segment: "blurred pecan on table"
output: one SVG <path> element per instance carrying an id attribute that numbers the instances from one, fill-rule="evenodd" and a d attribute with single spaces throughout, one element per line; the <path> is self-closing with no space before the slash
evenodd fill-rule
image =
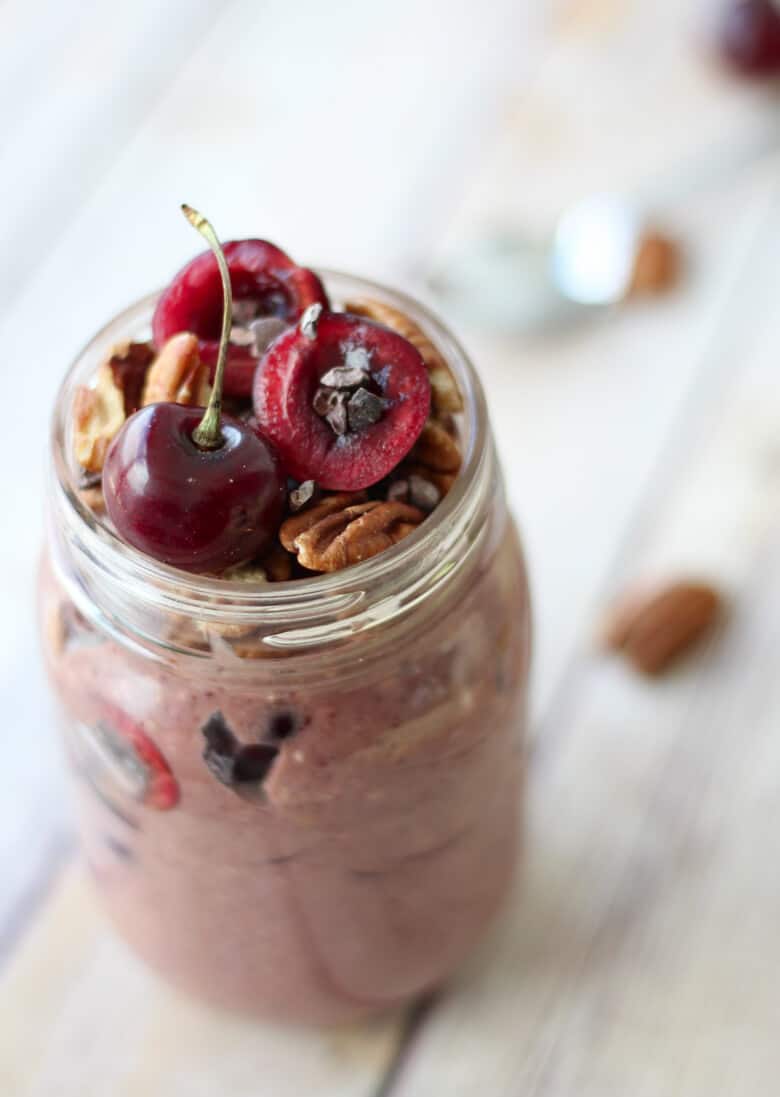
<path id="1" fill-rule="evenodd" d="M 652 676 L 661 674 L 680 658 L 689 652 L 710 633 L 723 614 L 725 608 L 724 597 L 710 583 L 694 581 L 679 581 L 649 592 L 631 591 L 614 605 L 604 629 L 603 641 L 606 648 L 623 654 L 640 673 Z"/>
<path id="2" fill-rule="evenodd" d="M 680 280 L 682 268 L 682 257 L 680 245 L 676 240 L 656 230 L 648 230 L 641 238 L 637 246 L 631 280 L 627 293 L 628 298 L 651 294 L 660 294 L 672 289 Z"/>

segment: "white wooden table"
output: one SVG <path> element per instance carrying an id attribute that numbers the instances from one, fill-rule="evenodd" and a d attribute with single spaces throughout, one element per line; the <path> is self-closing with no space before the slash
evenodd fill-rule
<path id="1" fill-rule="evenodd" d="M 774 663 L 780 616 L 780 191 L 777 156 L 727 174 L 732 151 L 770 128 L 777 112 L 771 97 L 728 80 L 702 56 L 694 31 L 700 0 L 561 0 L 551 5 L 401 0 L 338 4 L 197 0 L 110 5 L 72 0 L 5 0 L 0 6 L 2 319 L 6 533 L 0 541 L 5 617 L 0 661 L 5 743 L 0 780 L 0 1090 L 3 1097 L 284 1097 L 288 1095 L 558 1097 L 763 1097 L 777 1091 L 780 1066 L 777 926 L 780 922 L 780 690 Z M 509 911 L 479 953 L 427 1009 L 324 1035 L 260 1027 L 184 1001 L 140 967 L 104 925 L 74 859 L 58 751 L 38 661 L 31 598 L 39 539 L 46 422 L 43 413 L 65 364 L 103 318 L 174 271 L 194 246 L 175 206 L 185 199 L 209 212 L 223 235 L 266 234 L 306 261 L 348 268 L 404 284 L 450 244 L 496 221 L 544 230 L 564 203 L 593 188 L 637 190 L 714 151 L 713 185 L 677 205 L 674 217 L 690 258 L 686 282 L 667 300 L 629 306 L 599 321 L 546 339 L 500 339 L 460 326 L 485 378 L 514 506 L 528 545 L 538 617 L 527 864 Z M 611 591 L 637 576 L 691 569 L 712 575 L 733 593 L 732 619 L 705 651 L 662 683 L 647 686 L 592 650 L 593 619 Z"/>

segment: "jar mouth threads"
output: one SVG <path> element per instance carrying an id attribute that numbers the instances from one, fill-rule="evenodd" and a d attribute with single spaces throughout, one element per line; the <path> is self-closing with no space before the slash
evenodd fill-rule
<path id="1" fill-rule="evenodd" d="M 58 573 L 79 606 L 124 640 L 171 650 L 167 628 L 172 618 L 192 618 L 214 629 L 253 624 L 263 631 L 265 645 L 281 653 L 342 640 L 410 612 L 461 572 L 472 557 L 495 498 L 497 472 L 482 388 L 468 357 L 447 329 L 418 302 L 380 285 L 336 272 L 319 271 L 334 302 L 369 294 L 408 313 L 441 348 L 464 395 L 466 410 L 458 420 L 464 454 L 463 467 L 448 495 L 420 527 L 395 546 L 370 559 L 337 572 L 294 581 L 247 588 L 245 583 L 192 574 L 163 565 L 130 547 L 96 517 L 79 497 L 78 472 L 71 457 L 70 410 L 75 387 L 90 378 L 111 347 L 124 340 L 146 338 L 158 294 L 149 295 L 118 315 L 93 338 L 68 371 L 58 395 L 52 430 L 53 469 L 50 477 L 52 557 Z"/>

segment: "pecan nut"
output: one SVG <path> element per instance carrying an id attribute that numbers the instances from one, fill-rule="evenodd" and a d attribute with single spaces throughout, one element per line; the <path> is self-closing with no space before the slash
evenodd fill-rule
<path id="1" fill-rule="evenodd" d="M 327 496 L 315 504 L 295 514 L 284 521 L 279 529 L 279 539 L 283 547 L 290 553 L 296 553 L 295 541 L 297 537 L 310 528 L 323 518 L 333 513 L 343 510 L 349 506 L 364 502 L 366 498 L 365 494 L 361 492 L 354 493 L 338 493 Z"/>
<path id="2" fill-rule="evenodd" d="M 423 466 L 438 473 L 456 474 L 461 467 L 461 452 L 456 440 L 441 422 L 435 419 L 428 419 L 409 456 L 410 461 Z"/>
<path id="3" fill-rule="evenodd" d="M 417 324 L 399 309 L 380 301 L 367 299 L 356 302 L 349 302 L 344 306 L 348 312 L 377 322 L 401 335 L 418 350 L 427 368 L 431 387 L 433 408 L 441 412 L 458 412 L 463 410 L 463 399 L 456 381 L 443 355 Z"/>
<path id="4" fill-rule="evenodd" d="M 123 391 L 117 383 L 110 365 L 107 361 L 98 370 L 94 387 L 79 386 L 74 395 L 72 414 L 74 426 L 73 445 L 76 458 L 82 467 L 90 472 L 98 472 L 102 470 L 107 450 L 125 421 L 125 404 Z"/>
<path id="5" fill-rule="evenodd" d="M 143 406 L 161 402 L 170 402 L 191 406 L 205 406 L 208 402 L 210 391 L 208 367 L 200 362 L 197 336 L 185 331 L 174 336 L 166 342 L 147 373 L 142 400 Z"/>
<path id="6" fill-rule="evenodd" d="M 616 604 L 604 628 L 603 640 L 606 647 L 623 654 L 639 672 L 649 675 L 659 675 L 698 644 L 713 628 L 723 613 L 724 598 L 713 586 L 705 582 L 679 581 L 649 593 L 631 592 Z"/>
<path id="7" fill-rule="evenodd" d="M 378 554 L 407 536 L 423 521 L 425 515 L 418 508 L 399 502 L 387 502 L 373 500 L 340 507 L 318 518 L 295 536 L 292 543 L 300 564 L 310 570 L 324 572 L 337 571 Z M 320 509 L 321 505 L 306 513 L 312 514 Z"/>

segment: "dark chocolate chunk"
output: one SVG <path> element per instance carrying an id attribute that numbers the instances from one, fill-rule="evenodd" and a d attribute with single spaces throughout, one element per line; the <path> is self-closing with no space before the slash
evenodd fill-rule
<path id="1" fill-rule="evenodd" d="M 131 342 L 119 348 L 110 356 L 108 363 L 117 386 L 123 394 L 125 415 L 129 416 L 139 409 L 147 371 L 156 353 L 151 343 L 137 343 Z"/>
<path id="2" fill-rule="evenodd" d="M 302 714 L 290 709 L 280 709 L 271 716 L 268 733 L 272 740 L 277 741 L 289 738 L 301 729 L 308 721 Z"/>
<path id="3" fill-rule="evenodd" d="M 409 502 L 413 505 L 426 512 L 433 511 L 441 499 L 441 493 L 434 483 L 417 474 L 411 474 L 408 481 L 409 493 Z"/>
<path id="4" fill-rule="evenodd" d="M 206 741 L 206 745 L 202 757 L 209 771 L 224 784 L 230 786 L 233 782 L 233 773 L 235 756 L 239 746 L 238 740 L 230 728 L 221 712 L 217 711 L 211 715 L 206 723 L 202 726 L 201 731 Z"/>
<path id="5" fill-rule="evenodd" d="M 320 494 L 320 490 L 314 480 L 306 480 L 290 491 L 288 500 L 290 509 L 293 513 L 298 512 L 309 503 L 316 500 Z"/>
<path id="6" fill-rule="evenodd" d="M 385 407 L 385 402 L 383 398 L 365 388 L 361 387 L 356 390 L 350 398 L 347 407 L 349 430 L 358 432 L 378 422 L 384 413 Z"/>
<path id="7" fill-rule="evenodd" d="M 262 795 L 261 785 L 278 754 L 278 747 L 269 743 L 241 744 L 220 711 L 216 711 L 200 729 L 206 740 L 206 746 L 203 752 L 203 759 L 208 769 L 220 782 L 238 793 L 255 798 Z"/>
<path id="8" fill-rule="evenodd" d="M 408 480 L 404 479 L 399 479 L 390 484 L 387 490 L 386 497 L 388 502 L 397 502 L 408 503 L 410 493 Z"/>
<path id="9" fill-rule="evenodd" d="M 321 377 L 320 382 L 322 386 L 339 389 L 353 389 L 365 384 L 369 379 L 368 373 L 359 366 L 342 366 L 333 368 Z"/>
<path id="10" fill-rule="evenodd" d="M 289 327 L 288 323 L 279 317 L 272 316 L 258 318 L 250 323 L 249 328 L 253 338 L 253 343 L 250 349 L 250 353 L 258 358 L 263 356 L 265 352 L 274 340 Z"/>
<path id="11" fill-rule="evenodd" d="M 208 747 L 220 753 L 234 753 L 238 743 L 235 735 L 225 719 L 222 712 L 218 710 L 212 714 L 200 730 L 207 741 Z"/>
<path id="12" fill-rule="evenodd" d="M 234 759 L 233 774 L 233 784 L 257 784 L 263 782 L 278 754 L 278 748 L 270 744 L 260 743 L 240 747 Z"/>
<path id="13" fill-rule="evenodd" d="M 342 435 L 346 433 L 348 427 L 347 412 L 347 392 L 321 386 L 315 394 L 313 402 L 314 411 L 328 422 L 335 434 Z"/>

